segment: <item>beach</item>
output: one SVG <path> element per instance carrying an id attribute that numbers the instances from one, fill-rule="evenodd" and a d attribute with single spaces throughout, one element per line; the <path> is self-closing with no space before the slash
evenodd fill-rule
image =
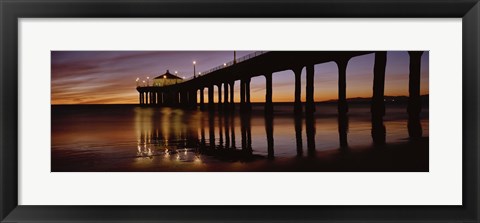
<path id="1" fill-rule="evenodd" d="M 316 112 L 311 115 L 294 115 L 292 104 L 285 103 L 274 104 L 273 114 L 265 115 L 263 104 L 253 104 L 251 112 L 246 113 L 238 110 L 234 112 L 219 111 L 213 112 L 174 108 L 144 107 L 136 105 L 72 105 L 52 106 L 52 172 L 204 172 L 373 172 L 423 172 L 428 171 L 429 155 L 428 107 L 424 106 L 420 115 L 422 138 L 413 140 L 408 137 L 406 103 L 387 103 L 383 124 L 385 128 L 385 143 L 375 143 L 372 139 L 372 124 L 369 103 L 350 103 L 347 118 L 342 120 L 337 116 L 336 103 L 316 103 Z"/>

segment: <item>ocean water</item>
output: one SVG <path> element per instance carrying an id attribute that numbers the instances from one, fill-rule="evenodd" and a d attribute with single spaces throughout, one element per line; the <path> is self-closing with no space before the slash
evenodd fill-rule
<path id="1" fill-rule="evenodd" d="M 420 118 L 423 139 L 411 140 L 408 135 L 407 124 L 408 117 L 405 104 L 387 104 L 383 123 L 386 129 L 385 144 L 374 143 L 372 136 L 372 125 L 369 104 L 350 104 L 347 120 L 339 121 L 336 104 L 321 103 L 316 105 L 316 112 L 311 116 L 295 116 L 292 104 L 275 104 L 273 115 L 265 115 L 263 104 L 253 104 L 251 113 L 245 112 L 213 112 L 175 108 L 141 107 L 137 105 L 76 105 L 52 106 L 51 152 L 52 158 L 52 171 L 73 171 L 78 172 L 101 171 L 121 171 L 125 172 L 136 171 L 428 171 L 428 140 L 429 130 L 428 107 L 423 106 Z"/>

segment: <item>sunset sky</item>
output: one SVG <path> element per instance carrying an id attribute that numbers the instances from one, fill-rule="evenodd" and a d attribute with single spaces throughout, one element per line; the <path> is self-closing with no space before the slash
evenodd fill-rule
<path id="1" fill-rule="evenodd" d="M 233 51 L 51 51 L 51 104 L 138 104 L 138 95 L 135 79 L 146 80 L 147 76 L 151 79 L 164 73 L 168 69 L 172 73 L 178 70 L 178 76 L 188 78 L 193 77 L 193 61 L 196 61 L 196 72 L 202 72 L 233 60 Z M 372 97 L 374 53 L 362 56 L 354 57 L 349 61 L 347 69 L 347 98 L 360 97 Z M 387 63 L 385 83 L 385 95 L 392 96 L 408 95 L 409 57 L 407 51 L 392 51 L 387 53 Z M 315 65 L 315 101 L 321 101 L 337 99 L 337 85 L 338 77 L 337 65 L 333 62 Z M 294 102 L 294 76 L 292 71 L 288 70 L 273 74 L 273 102 Z M 251 102 L 264 102 L 265 96 L 265 78 L 261 76 L 252 78 L 251 85 Z M 424 52 L 422 57 L 421 78 L 421 95 L 429 93 L 429 52 Z M 305 68 L 302 72 L 302 101 L 305 101 Z M 235 101 L 239 102 L 239 80 L 235 84 Z M 237 51 L 237 58 L 244 56 L 255 51 Z"/>

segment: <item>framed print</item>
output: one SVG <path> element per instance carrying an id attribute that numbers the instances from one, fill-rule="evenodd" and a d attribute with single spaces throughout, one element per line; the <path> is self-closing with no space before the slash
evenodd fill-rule
<path id="1" fill-rule="evenodd" d="M 51 104 L 51 172 L 307 172 L 428 172 L 429 122 L 428 51 L 282 51 L 224 51 L 51 51 Z M 136 61 L 158 67 L 158 61 L 179 68 L 174 71 L 167 70 L 162 74 L 135 78 L 136 93 L 114 98 L 132 87 L 127 78 L 132 77 L 131 73 L 140 71 Z M 109 77 L 113 80 L 79 81 L 77 77 L 97 79 L 115 66 L 126 66 Z M 201 72 L 194 71 L 204 63 L 212 63 L 213 70 Z M 232 60 L 215 67 L 215 63 L 203 58 L 219 58 L 224 61 L 233 56 Z M 101 87 L 118 81 L 120 87 L 114 89 Z M 376 103 L 369 99 L 372 83 L 376 96 Z M 370 72 L 361 72 L 362 68 L 376 71 L 372 82 Z M 386 69 L 397 76 L 385 80 Z M 336 90 L 336 76 L 345 75 Z M 193 75 L 187 58 L 198 58 L 193 61 Z M 302 80 L 307 87 L 302 101 Z M 363 123 L 371 118 L 371 126 Z M 412 91 L 407 100 L 407 88 Z M 347 81 L 351 89 L 356 91 L 347 91 Z M 89 68 L 87 72 L 82 71 L 89 66 L 98 68 Z M 315 95 L 315 86 L 321 87 Z M 337 102 L 330 97 L 338 95 Z M 127 141 L 127 135 L 136 135 Z M 118 105 L 134 101 L 131 105 Z M 93 62 L 86 58 L 96 58 Z M 349 137 L 359 138 L 352 141 Z M 362 112 L 371 108 L 371 112 Z"/>
<path id="2" fill-rule="evenodd" d="M 367 2 L 338 1 L 274 2 L 190 1 L 40 1 L 2 1 L 1 108 L 1 193 L 0 214 L 2 222 L 99 221 L 139 222 L 228 221 L 274 222 L 279 221 L 335 221 L 478 222 L 478 62 L 479 1 L 383 1 Z"/>

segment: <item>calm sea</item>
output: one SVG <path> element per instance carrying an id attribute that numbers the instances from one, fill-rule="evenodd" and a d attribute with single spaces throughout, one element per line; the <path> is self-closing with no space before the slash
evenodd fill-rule
<path id="1" fill-rule="evenodd" d="M 422 139 L 413 141 L 408 139 L 406 104 L 387 104 L 384 120 L 386 131 L 386 145 L 374 146 L 371 135 L 372 127 L 369 104 L 350 104 L 345 134 L 348 146 L 340 148 L 339 133 L 339 123 L 336 104 L 317 104 L 314 116 L 309 118 L 294 116 L 292 104 L 275 104 L 273 116 L 265 116 L 262 104 L 253 104 L 251 114 L 237 111 L 234 113 L 185 110 L 176 108 L 150 108 L 133 105 L 76 105 L 52 106 L 52 151 L 52 171 L 74 171 L 78 172 L 101 171 L 266 171 L 428 171 L 428 138 L 429 132 L 428 107 L 424 106 L 421 113 Z"/>

